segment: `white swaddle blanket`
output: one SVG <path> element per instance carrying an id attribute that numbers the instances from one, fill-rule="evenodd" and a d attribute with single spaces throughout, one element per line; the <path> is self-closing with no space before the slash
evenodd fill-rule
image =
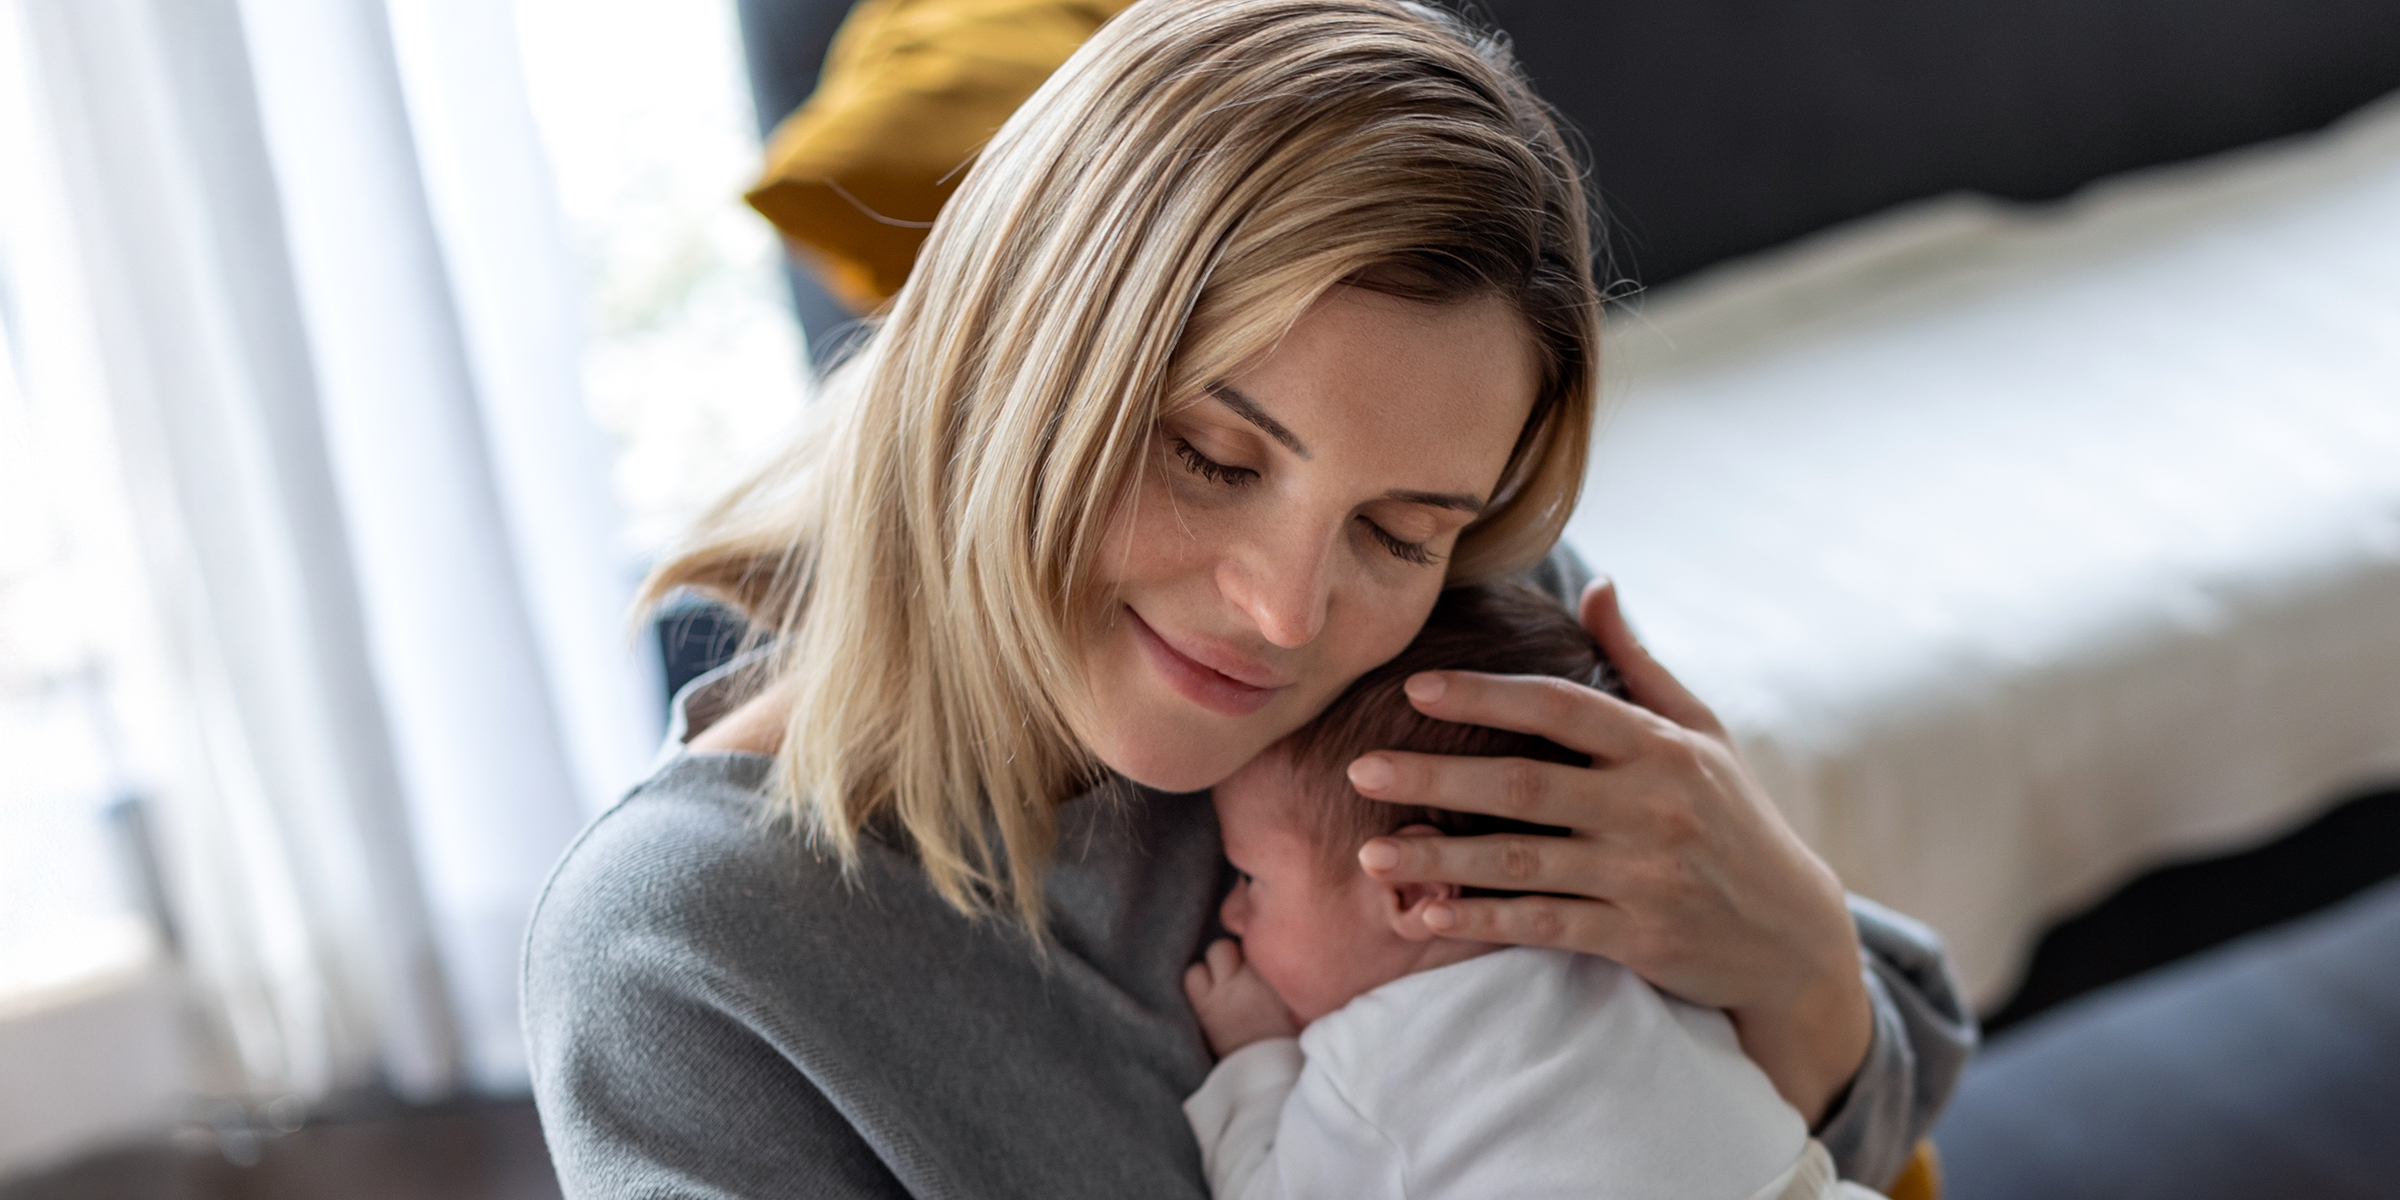
<path id="1" fill-rule="evenodd" d="M 1544 1197 L 1775 1200 L 1872 1194 L 1835 1181 L 1830 1159 L 1760 1069 L 1743 1054 L 1724 1014 L 1665 997 L 1617 963 L 1567 952 L 1519 947 L 1402 978 L 1311 1024 L 1299 1038 L 1257 1042 L 1225 1058 L 1186 1104 L 1218 1200 L 1386 1197 L 1539 1200 Z"/>

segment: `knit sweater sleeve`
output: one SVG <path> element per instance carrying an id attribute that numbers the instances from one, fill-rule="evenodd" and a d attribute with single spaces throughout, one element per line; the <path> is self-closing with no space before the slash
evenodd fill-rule
<path id="1" fill-rule="evenodd" d="M 1842 1177 L 1881 1188 L 1896 1176 L 1950 1099 L 1959 1076 L 1979 1041 L 1978 1025 L 1953 972 L 1939 936 L 1927 925 L 1854 895 L 1848 900 L 1864 951 L 1866 980 L 1874 1009 L 1874 1030 L 1868 1054 L 1847 1092 L 1821 1121 L 1816 1134 L 1831 1152 Z"/>

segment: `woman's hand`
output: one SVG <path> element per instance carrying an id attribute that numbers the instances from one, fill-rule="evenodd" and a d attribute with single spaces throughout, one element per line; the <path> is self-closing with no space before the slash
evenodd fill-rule
<path id="1" fill-rule="evenodd" d="M 1615 959 L 1666 992 L 1729 1012 L 1746 1051 L 1813 1126 L 1854 1075 L 1872 1040 L 1872 1009 L 1861 975 L 1860 949 L 1839 879 L 1795 834 L 1744 766 L 1715 715 L 1641 648 L 1619 611 L 1612 583 L 1602 579 L 1585 591 L 1580 612 L 1637 705 L 1562 680 L 1432 671 L 1410 678 L 1405 689 L 1418 710 L 1435 718 L 1537 734 L 1592 757 L 1592 767 L 1383 751 L 1355 759 L 1348 772 L 1359 793 L 1372 799 L 1499 815 L 1571 829 L 1572 836 L 1384 837 L 1362 846 L 1359 860 L 1371 876 L 1391 882 L 1438 882 L 1549 895 L 1459 899 L 1428 910 L 1426 923 L 1454 938 L 1570 949 Z"/>
<path id="2" fill-rule="evenodd" d="M 1254 1042 L 1272 1038 L 1297 1036 L 1300 1027 L 1285 1002 L 1245 959 L 1237 941 L 1220 938 L 1209 946 L 1203 961 L 1188 968 L 1184 981 L 1185 990 L 1213 1050 L 1220 1059 Z"/>

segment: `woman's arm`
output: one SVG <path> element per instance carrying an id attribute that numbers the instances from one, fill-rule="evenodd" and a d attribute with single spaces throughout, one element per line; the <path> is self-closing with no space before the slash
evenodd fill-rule
<path id="1" fill-rule="evenodd" d="M 1876 1015 L 1874 1039 L 1852 1085 L 1819 1121 L 1817 1135 L 1828 1147 L 1845 1177 L 1886 1182 L 1898 1173 L 1946 1103 L 1978 1041 L 1978 1024 L 1951 972 L 1939 938 L 1928 926 L 1854 895 L 1848 903 L 1865 952 L 1867 980 Z"/>
<path id="2" fill-rule="evenodd" d="M 1377 799 L 1493 813 L 1572 829 L 1571 837 L 1379 838 L 1361 850 L 1362 864 L 1380 878 L 1445 882 L 1550 895 L 1458 900 L 1445 912 L 1457 937 L 1574 949 L 1615 958 L 1671 994 L 1728 1010 L 1747 1050 L 1811 1124 L 1859 1143 L 1849 1155 L 1834 1145 L 1846 1175 L 1878 1181 L 1886 1156 L 1894 1169 L 1942 1102 L 1973 1033 L 1946 980 L 1938 942 L 1922 942 L 1924 970 L 1891 969 L 1871 936 L 1867 954 L 1838 878 L 1793 832 L 1746 768 L 1715 715 L 1646 653 L 1623 622 L 1612 586 L 1603 580 L 1585 591 L 1581 611 L 1637 704 L 1563 681 L 1434 671 L 1410 680 L 1408 693 L 1421 711 L 1438 718 L 1534 733 L 1593 756 L 1592 767 L 1384 752 L 1363 756 L 1350 772 L 1361 793 Z M 1922 1114 L 1897 1128 L 1881 1113 Z M 1921 1033 L 1946 1044 L 1915 1045 Z"/>
<path id="3" fill-rule="evenodd" d="M 687 1200 L 753 1200 L 792 1195 L 863 1200 L 904 1200 L 908 1193 L 825 1096 L 733 1013 L 694 994 L 693 983 L 621 964 L 558 976 L 537 965 L 529 974 L 526 1001 L 527 1032 L 542 1128 L 565 1197 L 576 1200 L 672 1198 Z"/>

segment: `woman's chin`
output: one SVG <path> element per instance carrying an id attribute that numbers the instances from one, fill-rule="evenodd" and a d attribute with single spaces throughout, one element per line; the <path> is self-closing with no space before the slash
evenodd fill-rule
<path id="1" fill-rule="evenodd" d="M 1147 738 L 1133 737 L 1115 740 L 1114 744 L 1094 747 L 1101 761 L 1112 771 L 1136 783 L 1155 790 L 1172 793 L 1195 792 L 1211 788 L 1242 766 L 1254 753 L 1220 743 L 1213 745 L 1177 745 L 1175 737 Z"/>
<path id="2" fill-rule="evenodd" d="M 1117 641 L 1091 672 L 1101 682 L 1085 711 L 1069 718 L 1074 734 L 1099 762 L 1118 775 L 1146 787 L 1170 793 L 1194 792 L 1213 787 L 1280 735 L 1254 718 L 1234 719 L 1206 711 L 1153 678 L 1150 667 L 1126 638 Z"/>

